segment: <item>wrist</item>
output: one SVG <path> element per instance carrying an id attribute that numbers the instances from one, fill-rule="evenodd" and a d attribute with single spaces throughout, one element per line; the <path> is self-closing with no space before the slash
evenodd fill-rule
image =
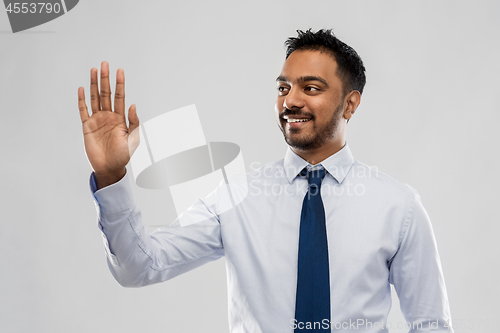
<path id="1" fill-rule="evenodd" d="M 94 171 L 94 175 L 96 182 L 97 188 L 98 190 L 113 184 L 119 181 L 124 177 L 126 173 L 126 169 L 124 167 L 123 169 L 110 172 L 98 172 Z"/>

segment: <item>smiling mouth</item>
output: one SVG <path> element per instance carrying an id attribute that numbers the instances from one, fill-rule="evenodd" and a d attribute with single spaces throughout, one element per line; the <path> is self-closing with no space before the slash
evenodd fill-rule
<path id="1" fill-rule="evenodd" d="M 313 118 L 308 117 L 293 115 L 285 115 L 281 118 L 284 120 L 288 123 L 301 123 L 310 121 Z"/>
<path id="2" fill-rule="evenodd" d="M 312 119 L 285 119 L 287 123 L 291 123 L 304 122 L 310 121 Z"/>
<path id="3" fill-rule="evenodd" d="M 313 119 L 311 118 L 292 118 L 292 116 L 288 117 L 289 116 L 286 116 L 282 119 L 287 123 L 283 126 L 286 127 L 288 131 L 294 132 L 298 131 L 307 126 L 307 123 L 311 121 Z"/>

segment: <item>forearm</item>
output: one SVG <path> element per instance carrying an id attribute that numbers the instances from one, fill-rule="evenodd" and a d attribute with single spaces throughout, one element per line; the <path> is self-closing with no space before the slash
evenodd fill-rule
<path id="1" fill-rule="evenodd" d="M 150 243 L 149 236 L 143 225 L 140 211 L 136 206 L 135 201 L 130 188 L 128 177 L 122 177 L 122 179 L 112 185 L 99 190 L 94 193 L 98 210 L 99 229 L 101 229 L 109 267 L 113 275 L 120 284 L 127 287 L 137 287 L 147 284 L 145 280 L 145 276 L 151 265 L 151 259 L 144 250 L 147 243 Z M 96 183 L 90 186 L 96 189 Z"/>
<path id="2" fill-rule="evenodd" d="M 193 217 L 206 216 L 204 220 L 188 227 L 181 227 L 177 221 L 170 226 L 162 228 L 149 235 L 143 223 L 141 213 L 136 204 L 132 192 L 129 180 L 126 176 L 118 182 L 94 193 L 96 199 L 99 215 L 99 227 L 102 231 L 109 267 L 116 280 L 122 285 L 128 287 L 138 287 L 165 281 L 194 268 L 221 257 L 223 253 L 218 217 L 213 212 L 215 201 L 199 199 L 184 216 L 192 221 L 190 213 Z M 93 189 L 97 186 L 90 184 Z"/>
<path id="3" fill-rule="evenodd" d="M 129 220 L 133 219 L 133 212 L 122 212 L 112 217 L 108 216 L 104 217 L 101 214 L 100 223 L 100 227 L 103 233 L 103 239 L 105 247 L 109 269 L 119 284 L 125 287 L 140 287 L 148 284 L 145 277 L 150 269 L 151 263 L 151 259 L 142 248 L 139 244 L 144 243 L 144 239 L 141 239 L 131 226 Z"/>

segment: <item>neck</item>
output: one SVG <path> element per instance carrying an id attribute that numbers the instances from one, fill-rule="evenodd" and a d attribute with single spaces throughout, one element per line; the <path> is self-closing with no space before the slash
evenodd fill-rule
<path id="1" fill-rule="evenodd" d="M 313 150 L 303 150 L 292 147 L 291 148 L 295 153 L 312 165 L 318 164 L 329 157 L 341 150 L 345 145 L 345 140 L 342 140 L 331 142 Z"/>

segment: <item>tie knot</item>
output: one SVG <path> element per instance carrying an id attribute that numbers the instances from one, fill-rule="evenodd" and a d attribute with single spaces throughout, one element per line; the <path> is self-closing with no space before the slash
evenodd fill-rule
<path id="1" fill-rule="evenodd" d="M 320 188 L 321 186 L 322 179 L 323 179 L 326 173 L 326 171 L 324 168 L 320 168 L 309 170 L 306 168 L 304 168 L 299 175 L 307 177 L 309 184 L 310 187 L 315 187 Z"/>

